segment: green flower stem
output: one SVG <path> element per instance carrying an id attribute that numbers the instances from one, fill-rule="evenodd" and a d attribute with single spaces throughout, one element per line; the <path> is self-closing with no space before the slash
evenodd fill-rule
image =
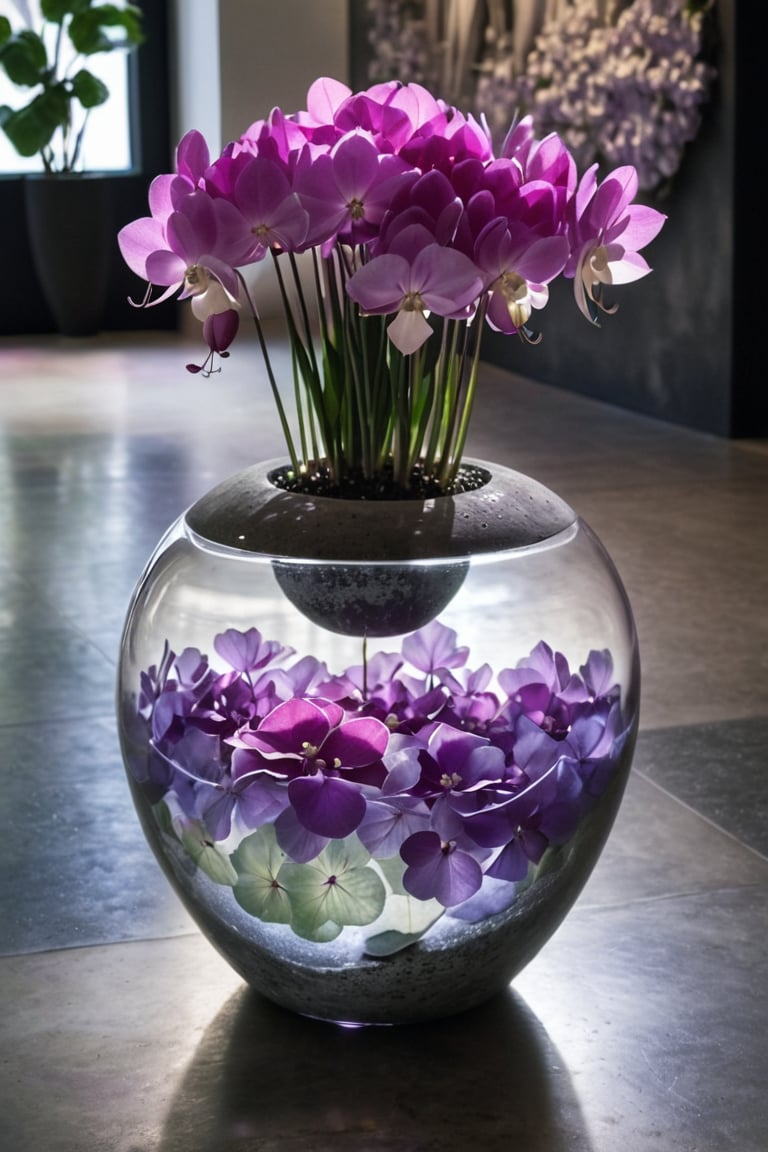
<path id="1" fill-rule="evenodd" d="M 360 457 L 364 475 L 369 476 L 371 472 L 370 431 L 370 381 L 366 370 L 367 356 L 367 342 L 364 324 L 355 323 L 355 308 L 350 301 L 347 305 L 350 322 L 349 329 L 351 339 L 345 343 L 345 361 L 348 366 L 352 384 L 352 403 L 349 407 L 348 418 L 348 440 L 349 454 L 352 455 L 358 443 L 361 450 Z"/>
<path id="2" fill-rule="evenodd" d="M 464 452 L 473 407 L 475 399 L 479 368 L 483 329 L 488 302 L 488 298 L 485 294 L 480 301 L 476 315 L 467 333 L 474 333 L 474 351 L 465 394 L 461 406 L 461 414 L 453 445 L 452 460 L 448 461 L 449 467 L 441 472 L 441 483 L 446 484 L 454 479 Z"/>
<path id="3" fill-rule="evenodd" d="M 315 354 L 314 339 L 304 292 L 302 280 L 295 253 L 291 251 L 288 256 L 292 272 L 294 285 L 305 335 L 304 346 L 310 359 L 314 375 L 319 378 L 318 366 Z"/>
<path id="4" fill-rule="evenodd" d="M 237 274 L 249 304 L 255 327 L 259 344 L 284 437 L 294 471 L 298 473 L 300 466 L 288 420 L 274 373 L 268 347 L 256 306 L 243 275 L 239 271 Z"/>
<path id="5" fill-rule="evenodd" d="M 321 342 L 324 347 L 332 342 L 331 335 L 331 329 L 338 332 L 340 318 L 332 316 L 330 324 L 327 310 L 325 304 L 328 299 L 332 312 L 334 302 L 336 298 L 332 291 L 332 276 L 326 276 L 324 287 L 322 271 L 319 262 L 319 256 L 316 248 L 312 248 L 313 273 Z M 327 266 L 325 262 L 323 267 Z"/>
<path id="6" fill-rule="evenodd" d="M 345 291 L 346 281 L 363 257 L 339 246 L 330 257 L 323 258 L 313 251 L 312 277 L 315 321 L 311 318 L 304 282 L 294 253 L 287 254 L 294 283 L 288 288 L 277 252 L 272 252 L 291 345 L 300 457 L 291 438 L 258 318 L 251 302 L 259 338 L 294 469 L 299 474 L 309 462 L 324 459 L 333 480 L 340 484 L 356 465 L 366 479 L 373 479 L 391 463 L 395 483 L 406 490 L 418 464 L 445 489 L 454 481 L 465 445 L 476 388 L 481 344 L 479 332 L 484 323 L 487 301 L 483 299 L 473 320 L 443 320 L 434 334 L 440 348 L 431 347 L 434 340 L 406 357 L 388 340 L 387 327 L 393 317 L 361 313 Z"/>
<path id="7" fill-rule="evenodd" d="M 395 400 L 396 418 L 393 430 L 393 463 L 395 479 L 400 485 L 407 485 L 409 477 L 407 472 L 409 433 L 409 412 L 408 401 L 409 377 L 412 366 L 401 353 L 393 351 L 392 356 L 396 372 Z"/>
<path id="8" fill-rule="evenodd" d="M 308 405 L 307 418 L 303 407 L 307 404 L 307 396 L 303 386 L 295 352 L 293 348 L 291 357 L 295 404 L 302 460 L 307 461 L 308 457 L 307 427 L 306 421 L 311 415 L 312 407 Z"/>
<path id="9" fill-rule="evenodd" d="M 410 412 L 410 427 L 408 473 L 410 475 L 421 455 L 432 410 L 432 402 L 434 391 L 434 371 L 426 371 L 424 353 L 420 350 L 414 356 L 418 357 L 413 366 Z M 428 460 L 424 463 L 429 471 L 430 466 Z"/>
<path id="10" fill-rule="evenodd" d="M 376 455 L 375 442 L 376 414 L 374 410 L 373 398 L 371 386 L 373 382 L 373 373 L 375 369 L 371 366 L 368 333 L 369 329 L 363 319 L 359 326 L 361 342 L 362 364 L 362 376 L 365 386 L 362 412 L 369 412 L 368 422 L 361 420 L 361 433 L 363 445 L 363 466 L 366 476 L 371 475 L 374 471 Z"/>
<path id="11" fill-rule="evenodd" d="M 332 438 L 325 417 L 321 385 L 312 343 L 309 353 L 299 332 L 295 321 L 294 312 L 279 263 L 279 256 L 272 251 L 273 260 L 289 332 L 290 343 L 296 359 L 299 376 L 308 395 L 308 399 L 320 423 L 319 430 L 324 452 L 333 465 L 333 454 L 331 450 Z"/>
<path id="12" fill-rule="evenodd" d="M 446 459 L 451 457 L 451 446 L 454 441 L 461 391 L 461 387 L 464 374 L 467 333 L 467 325 L 462 321 L 450 320 L 451 330 L 450 351 L 447 358 L 446 385 L 443 398 L 444 405 L 440 422 L 441 436 L 440 449 L 441 465 L 439 471 L 442 475 Z M 461 341 L 461 351 L 458 350 Z"/>
<path id="13" fill-rule="evenodd" d="M 431 425 L 429 440 L 424 456 L 425 466 L 430 473 L 435 469 L 443 448 L 441 441 L 441 428 L 445 404 L 445 397 L 451 366 L 451 354 L 448 348 L 448 341 L 451 322 L 444 320 L 442 326 L 439 354 L 433 372 L 433 396 L 430 406 Z"/>
<path id="14" fill-rule="evenodd" d="M 322 271 L 315 251 L 313 249 L 315 308 L 318 319 L 322 366 L 322 386 L 319 391 L 322 413 L 318 413 L 327 431 L 326 441 L 330 466 L 335 471 L 339 468 L 343 455 L 343 435 L 342 426 L 343 414 L 340 407 L 340 399 L 343 395 L 344 367 L 338 345 L 338 334 L 344 332 L 342 308 L 339 299 L 338 272 L 332 258 L 323 262 Z"/>

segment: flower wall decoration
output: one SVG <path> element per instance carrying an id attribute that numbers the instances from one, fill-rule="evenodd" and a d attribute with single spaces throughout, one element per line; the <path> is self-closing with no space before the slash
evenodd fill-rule
<path id="1" fill-rule="evenodd" d="M 545 5 L 528 0 L 488 3 L 484 0 L 420 0 L 369 0 L 371 57 L 367 68 L 370 79 L 415 81 L 460 95 L 480 115 L 484 115 L 495 137 L 503 136 L 515 112 L 532 115 L 536 134 L 559 133 L 579 165 L 634 165 L 642 191 L 656 191 L 677 172 L 687 146 L 695 139 L 717 73 L 708 58 L 709 17 L 715 0 L 549 0 Z"/>

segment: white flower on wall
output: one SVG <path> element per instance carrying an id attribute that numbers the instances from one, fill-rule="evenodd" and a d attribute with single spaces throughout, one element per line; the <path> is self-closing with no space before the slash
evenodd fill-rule
<path id="1" fill-rule="evenodd" d="M 597 161 L 606 166 L 635 165 L 643 190 L 655 190 L 676 173 L 687 145 L 695 138 L 716 70 L 702 58 L 707 16 L 715 0 L 444 0 L 368 0 L 371 19 L 369 78 L 422 82 L 450 101 L 471 99 L 493 134 L 506 130 L 514 113 L 531 114 L 538 135 L 558 131 L 581 168 Z"/>

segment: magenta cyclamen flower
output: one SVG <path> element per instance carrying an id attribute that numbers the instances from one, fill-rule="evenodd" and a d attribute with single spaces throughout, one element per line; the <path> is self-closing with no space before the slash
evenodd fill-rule
<path id="1" fill-rule="evenodd" d="M 243 164 L 234 183 L 232 198 L 250 232 L 252 243 L 247 259 L 248 263 L 262 260 L 269 249 L 298 251 L 306 239 L 309 226 L 309 215 L 303 207 L 282 167 L 267 156 L 253 156 Z"/>
<path id="2" fill-rule="evenodd" d="M 433 333 L 425 314 L 433 310 L 438 316 L 453 318 L 467 317 L 482 288 L 482 282 L 474 264 L 460 252 L 432 242 L 424 243 L 426 230 L 415 224 L 397 236 L 397 249 L 376 257 L 357 271 L 347 284 L 347 293 L 369 314 L 397 314 L 387 329 L 389 338 L 404 355 L 416 352 Z M 417 250 L 411 259 L 405 253 L 416 244 Z"/>
<path id="3" fill-rule="evenodd" d="M 118 241 L 123 256 L 129 266 L 151 284 L 164 286 L 166 290 L 156 301 L 150 301 L 148 293 L 144 304 L 157 304 L 177 292 L 182 299 L 191 297 L 193 314 L 204 323 L 204 334 L 211 352 L 224 353 L 237 332 L 239 322 L 240 294 L 238 277 L 235 268 L 246 256 L 249 245 L 242 218 L 235 207 L 223 200 L 211 200 L 204 191 L 197 190 L 175 197 L 168 185 L 162 184 L 162 192 L 171 191 L 170 204 L 177 198 L 178 204 L 164 217 L 147 217 L 129 224 L 119 232 Z"/>
<path id="4" fill-rule="evenodd" d="M 483 270 L 489 295 L 487 318 L 493 329 L 510 334 L 525 329 L 534 308 L 542 309 L 548 301 L 548 283 L 562 271 L 568 256 L 568 242 L 564 236 L 534 237 L 526 230 L 516 229 L 514 234 L 503 219 L 498 219 L 483 230 L 476 243 L 475 258 L 479 267 Z"/>
<path id="5" fill-rule="evenodd" d="M 252 319 L 294 473 L 309 476 L 320 466 L 339 490 L 360 477 L 378 484 L 383 477 L 408 496 L 417 476 L 448 492 L 458 478 L 474 399 L 485 327 L 538 342 L 529 326 L 533 312 L 546 307 L 552 280 L 573 277 L 578 308 L 596 321 L 604 288 L 638 279 L 650 270 L 639 252 L 657 233 L 665 217 L 634 203 L 638 183 L 634 167 L 618 168 L 599 183 L 593 169 L 581 176 L 565 140 L 555 132 L 537 139 L 530 116 L 517 120 L 498 152 L 488 124 L 439 99 L 420 84 L 386 81 L 359 91 L 323 76 L 310 85 L 305 108 L 292 113 L 275 108 L 212 158 L 200 132 L 187 132 L 177 150 L 175 173 L 156 177 L 149 190 L 150 215 L 125 226 L 118 238 L 126 263 L 147 285 L 144 307 L 176 295 L 190 301 L 209 351 L 204 363 L 187 368 L 210 374 L 218 356 L 227 357 L 245 311 Z M 284 314 L 297 393 L 286 404 L 246 269 L 267 257 Z"/>
<path id="6" fill-rule="evenodd" d="M 654 239 L 661 229 L 667 217 L 653 208 L 632 203 L 638 187 L 638 177 L 634 168 L 627 166 L 617 169 L 598 184 L 596 177 L 597 165 L 593 165 L 583 176 L 571 205 L 571 227 L 572 253 L 565 275 L 574 275 L 574 292 L 579 309 L 588 319 L 597 320 L 597 309 L 602 307 L 601 294 L 603 286 L 629 283 L 645 276 L 652 270 L 638 251 Z"/>
<path id="7" fill-rule="evenodd" d="M 377 229 L 402 179 L 411 170 L 404 161 L 394 155 L 381 155 L 368 134 L 358 131 L 344 136 L 327 154 L 318 156 L 312 164 L 299 171 L 295 187 L 301 204 L 308 214 L 309 230 L 306 240 L 308 245 L 331 243 L 338 238 L 346 243 L 357 244 L 371 240 L 377 233 Z"/>

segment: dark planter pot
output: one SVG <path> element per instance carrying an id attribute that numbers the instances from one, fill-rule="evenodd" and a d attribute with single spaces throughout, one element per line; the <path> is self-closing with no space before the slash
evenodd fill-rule
<path id="1" fill-rule="evenodd" d="M 95 335 L 101 328 L 106 307 L 111 251 L 114 242 L 112 204 L 107 181 L 103 176 L 94 174 L 28 176 L 25 181 L 25 203 L 28 233 L 33 261 L 43 295 L 53 315 L 57 329 L 63 336 L 81 337 Z"/>

